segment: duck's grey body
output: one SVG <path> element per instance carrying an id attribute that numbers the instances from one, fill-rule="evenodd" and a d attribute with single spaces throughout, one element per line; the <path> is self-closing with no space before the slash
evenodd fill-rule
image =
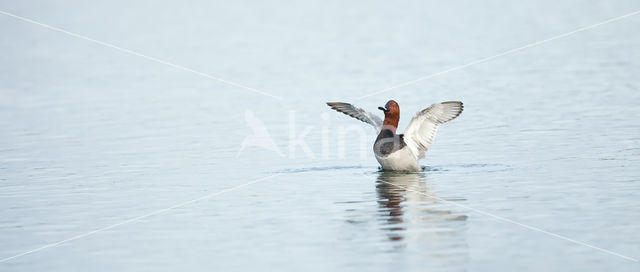
<path id="1" fill-rule="evenodd" d="M 384 170 L 411 171 L 416 171 L 421 170 L 417 160 L 405 142 L 403 134 L 395 134 L 391 129 L 382 129 L 378 135 L 373 147 L 375 156 L 377 160 Z"/>

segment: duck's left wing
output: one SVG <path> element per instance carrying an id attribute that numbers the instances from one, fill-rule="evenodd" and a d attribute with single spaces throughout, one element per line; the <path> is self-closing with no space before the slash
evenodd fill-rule
<path id="1" fill-rule="evenodd" d="M 358 107 L 354 105 L 348 103 L 340 102 L 327 102 L 328 106 L 337 111 L 343 113 L 359 120 L 366 123 L 370 124 L 379 132 L 381 129 L 383 123 L 381 119 L 377 116 Z"/>
<path id="2" fill-rule="evenodd" d="M 403 140 L 417 159 L 424 157 L 426 151 L 433 141 L 439 125 L 452 120 L 459 116 L 463 109 L 463 103 L 458 101 L 449 101 L 433 105 L 417 113 L 413 118 L 405 131 Z"/>

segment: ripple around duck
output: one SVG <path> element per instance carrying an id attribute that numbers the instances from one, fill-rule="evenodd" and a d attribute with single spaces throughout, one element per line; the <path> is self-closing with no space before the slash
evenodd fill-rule
<path id="1" fill-rule="evenodd" d="M 509 171 L 513 169 L 508 165 L 503 164 L 481 163 L 471 163 L 467 164 L 452 164 L 440 165 L 422 166 L 422 170 L 419 172 L 439 172 L 454 171 L 455 169 L 472 170 L 477 169 L 478 171 L 491 172 Z M 302 173 L 326 171 L 339 171 L 343 170 L 366 169 L 373 170 L 369 173 L 391 172 L 402 173 L 412 173 L 408 171 L 392 171 L 384 170 L 379 166 L 373 166 L 353 165 L 351 166 L 331 166 L 315 167 L 293 168 L 289 168 L 271 172 L 272 174 L 293 173 Z"/>
<path id="2" fill-rule="evenodd" d="M 355 169 L 375 169 L 375 167 L 369 166 L 327 166 L 325 167 L 313 167 L 301 168 L 285 169 L 273 172 L 274 174 L 283 173 L 305 173 L 309 172 L 328 171 L 350 170 Z"/>

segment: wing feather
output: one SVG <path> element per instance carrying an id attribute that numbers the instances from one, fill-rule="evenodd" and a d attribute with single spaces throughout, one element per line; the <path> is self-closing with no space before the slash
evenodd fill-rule
<path id="1" fill-rule="evenodd" d="M 378 131 L 380 131 L 382 126 L 382 121 L 379 117 L 356 106 L 348 103 L 340 102 L 327 102 L 328 106 L 337 111 L 343 113 L 359 120 L 366 123 L 370 124 Z"/>
<path id="2" fill-rule="evenodd" d="M 442 124 L 457 118 L 463 110 L 463 103 L 458 101 L 450 101 L 432 105 L 417 113 L 412 119 L 404 133 L 404 141 L 410 149 L 413 154 L 417 159 L 424 158 L 425 153 L 431 144 L 432 144 L 438 128 Z"/>

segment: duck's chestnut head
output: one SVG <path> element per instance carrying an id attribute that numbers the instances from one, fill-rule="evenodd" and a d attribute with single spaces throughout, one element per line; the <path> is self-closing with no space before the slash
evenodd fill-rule
<path id="1" fill-rule="evenodd" d="M 385 117 L 383 125 L 387 126 L 391 126 L 395 128 L 397 128 L 399 120 L 400 113 L 400 109 L 398 104 L 397 102 L 393 100 L 389 100 L 385 105 L 384 107 L 377 107 L 384 112 L 385 116 Z"/>

